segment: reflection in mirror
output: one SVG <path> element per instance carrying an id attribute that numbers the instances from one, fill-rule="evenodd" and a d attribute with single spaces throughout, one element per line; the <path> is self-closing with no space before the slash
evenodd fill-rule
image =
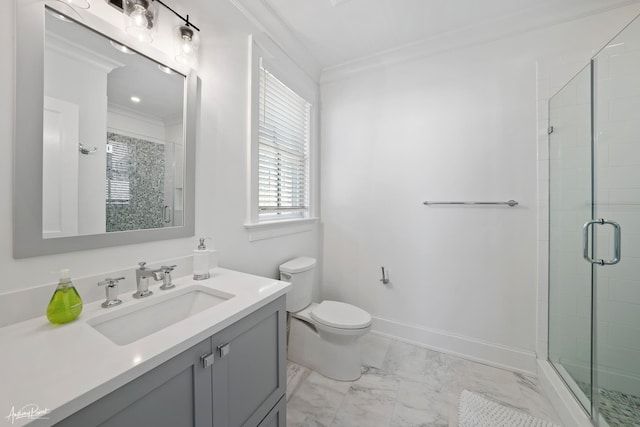
<path id="1" fill-rule="evenodd" d="M 185 77 L 158 63 L 67 18 L 63 20 L 48 12 L 45 17 L 43 147 L 43 238 L 53 238 L 180 226 L 184 225 L 183 214 Z"/>

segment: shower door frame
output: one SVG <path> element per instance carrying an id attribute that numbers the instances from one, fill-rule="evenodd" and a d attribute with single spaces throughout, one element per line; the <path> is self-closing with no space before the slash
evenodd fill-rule
<path id="1" fill-rule="evenodd" d="M 600 424 L 594 421 L 599 419 L 599 406 L 597 369 L 593 369 L 597 364 L 597 298 L 595 298 L 597 285 L 597 276 L 595 272 L 596 264 L 590 264 L 590 288 L 591 294 L 590 303 L 590 329 L 589 333 L 590 339 L 590 397 L 585 394 L 585 398 L 589 403 L 589 409 L 585 406 L 565 377 L 548 354 L 547 359 L 549 363 L 570 392 L 580 408 L 596 427 Z M 589 220 L 595 220 L 596 179 L 595 174 L 595 88 L 595 72 L 594 59 L 591 59 L 588 65 L 589 69 L 589 146 L 590 156 L 589 160 L 590 174 L 590 193 Z M 551 349 L 551 302 L 552 270 L 548 267 L 548 293 L 547 332 L 549 349 Z M 551 145 L 551 136 L 553 132 L 551 106 L 552 99 L 563 90 L 566 86 L 551 96 L 548 102 L 548 144 Z M 592 244 L 590 250 L 592 259 L 595 255 L 596 237 L 593 227 L 589 231 Z M 549 176 L 548 186 L 549 202 L 549 222 L 552 217 L 551 189 L 552 183 L 551 176 Z M 548 231 L 549 253 L 549 267 L 551 264 L 551 256 L 552 231 L 550 226 Z M 564 369 L 576 384 L 577 382 L 566 369 Z"/>

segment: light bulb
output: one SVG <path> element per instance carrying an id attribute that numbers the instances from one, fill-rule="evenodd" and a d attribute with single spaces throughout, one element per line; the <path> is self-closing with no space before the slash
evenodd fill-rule
<path id="1" fill-rule="evenodd" d="M 124 5 L 125 25 L 127 33 L 144 42 L 153 42 L 153 34 L 157 28 L 156 22 L 157 18 L 158 10 L 156 2 L 149 0 L 124 0 Z"/>
<path id="2" fill-rule="evenodd" d="M 190 39 L 184 39 L 183 37 L 183 41 L 181 44 L 181 49 L 183 53 L 188 55 L 193 52 L 192 44 Z"/>
<path id="3" fill-rule="evenodd" d="M 136 4 L 130 16 L 135 26 L 142 28 L 148 28 L 148 21 L 146 15 L 146 10 L 141 5 Z"/>
<path id="4" fill-rule="evenodd" d="M 188 24 L 176 27 L 177 33 L 175 50 L 176 48 L 176 60 L 190 67 L 195 67 L 197 63 L 197 52 L 199 45 L 199 39 L 193 29 Z"/>

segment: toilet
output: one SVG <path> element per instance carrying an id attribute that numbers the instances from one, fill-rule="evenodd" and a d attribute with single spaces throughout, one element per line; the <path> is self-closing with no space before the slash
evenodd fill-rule
<path id="1" fill-rule="evenodd" d="M 299 257 L 280 265 L 280 279 L 292 283 L 292 287 L 286 298 L 286 308 L 290 315 L 288 346 L 288 359 L 330 378 L 343 381 L 357 380 L 361 375 L 361 362 L 359 338 L 371 330 L 372 318 L 368 312 L 352 305 L 335 301 L 324 301 L 318 304 L 312 301 L 315 258 Z"/>

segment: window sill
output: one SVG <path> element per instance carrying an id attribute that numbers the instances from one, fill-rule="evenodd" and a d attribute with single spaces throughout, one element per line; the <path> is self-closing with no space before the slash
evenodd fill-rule
<path id="1" fill-rule="evenodd" d="M 314 217 L 312 218 L 296 219 L 245 224 L 244 226 L 249 234 L 249 241 L 254 241 L 267 239 L 311 231 L 314 227 L 319 218 Z"/>

